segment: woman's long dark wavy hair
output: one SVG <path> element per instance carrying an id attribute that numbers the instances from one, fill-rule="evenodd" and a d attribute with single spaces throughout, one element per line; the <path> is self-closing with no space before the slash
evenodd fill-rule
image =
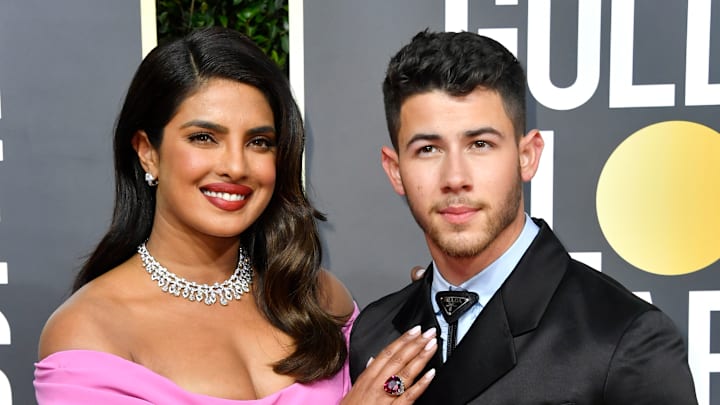
<path id="1" fill-rule="evenodd" d="M 172 118 L 183 101 L 211 78 L 229 79 L 254 86 L 265 95 L 273 112 L 277 135 L 276 182 L 273 195 L 268 206 L 254 224 L 239 237 L 251 254 L 255 271 L 254 296 L 261 311 L 273 325 L 293 338 L 296 345 L 294 353 L 273 365 L 276 373 L 293 376 L 298 382 L 308 382 L 333 375 L 343 366 L 347 352 L 340 321 L 321 308 L 318 284 L 321 256 L 321 248 L 315 220 L 325 218 L 311 206 L 304 191 L 301 174 L 304 133 L 300 112 L 294 101 L 287 79 L 271 60 L 251 41 L 237 32 L 219 28 L 210 28 L 193 32 L 186 37 L 155 48 L 141 63 L 132 81 L 116 125 L 114 140 L 114 153 L 116 184 L 116 200 L 110 228 L 78 274 L 74 286 L 75 290 L 124 262 L 135 254 L 137 246 L 150 236 L 155 208 L 155 191 L 144 183 L 144 171 L 130 141 L 139 130 L 145 131 L 154 148 L 159 148 L 165 126 Z"/>

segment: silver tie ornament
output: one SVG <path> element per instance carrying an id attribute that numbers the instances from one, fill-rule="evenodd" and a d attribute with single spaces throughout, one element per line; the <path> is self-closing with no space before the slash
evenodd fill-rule
<path id="1" fill-rule="evenodd" d="M 448 332 L 446 354 L 446 359 L 449 359 L 453 351 L 457 345 L 457 330 L 459 318 L 477 302 L 479 298 L 477 293 L 466 291 L 442 291 L 435 294 L 436 301 L 444 318 L 448 324 Z"/>

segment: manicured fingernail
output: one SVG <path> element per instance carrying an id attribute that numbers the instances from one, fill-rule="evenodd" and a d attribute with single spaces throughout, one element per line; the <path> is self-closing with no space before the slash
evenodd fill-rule
<path id="1" fill-rule="evenodd" d="M 432 380 L 435 375 L 435 370 L 436 369 L 432 368 L 425 374 L 423 378 L 427 379 L 428 380 Z"/>
<path id="2" fill-rule="evenodd" d="M 424 348 L 425 351 L 428 351 L 435 347 L 437 344 L 437 340 L 435 339 L 430 339 L 426 344 Z"/>
<path id="3" fill-rule="evenodd" d="M 424 338 L 428 338 L 433 337 L 436 335 L 436 329 L 437 328 L 433 327 L 424 332 L 423 335 Z"/>
<path id="4" fill-rule="evenodd" d="M 407 332 L 409 336 L 415 336 L 420 334 L 421 329 L 422 328 L 418 325 L 412 328 Z"/>
<path id="5" fill-rule="evenodd" d="M 367 362 L 366 367 L 367 367 L 374 361 L 374 357 L 370 357 Z"/>
<path id="6" fill-rule="evenodd" d="M 424 269 L 426 268 L 420 268 L 415 271 L 415 274 L 417 278 L 421 278 L 424 274 L 426 270 Z"/>

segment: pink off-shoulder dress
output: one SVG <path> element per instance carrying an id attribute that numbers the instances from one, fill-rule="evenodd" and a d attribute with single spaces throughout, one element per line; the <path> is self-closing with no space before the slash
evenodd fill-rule
<path id="1" fill-rule="evenodd" d="M 207 396 L 186 391 L 170 380 L 138 364 L 108 353 L 88 350 L 68 350 L 54 353 L 35 364 L 35 375 L 34 384 L 38 405 L 76 405 L 81 404 L 104 405 L 243 405 L 267 405 L 276 404 L 291 405 L 310 404 L 314 405 L 337 404 L 350 389 L 350 382 L 347 359 L 341 370 L 334 376 L 308 384 L 295 383 L 281 390 L 263 398 L 255 400 L 233 400 Z M 358 313 L 357 305 L 352 316 L 342 330 L 348 343 L 352 325 Z"/>

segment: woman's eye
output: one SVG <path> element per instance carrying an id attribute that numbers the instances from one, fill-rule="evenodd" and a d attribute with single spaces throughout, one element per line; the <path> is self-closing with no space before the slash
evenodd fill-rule
<path id="1" fill-rule="evenodd" d="M 211 134 L 205 133 L 198 133 L 190 136 L 189 138 L 191 142 L 202 143 L 207 143 L 214 142 L 214 140 Z"/>
<path id="2" fill-rule="evenodd" d="M 274 141 L 268 138 L 264 137 L 257 137 L 250 140 L 249 145 L 256 148 L 267 149 L 269 149 L 275 146 L 275 145 Z"/>

